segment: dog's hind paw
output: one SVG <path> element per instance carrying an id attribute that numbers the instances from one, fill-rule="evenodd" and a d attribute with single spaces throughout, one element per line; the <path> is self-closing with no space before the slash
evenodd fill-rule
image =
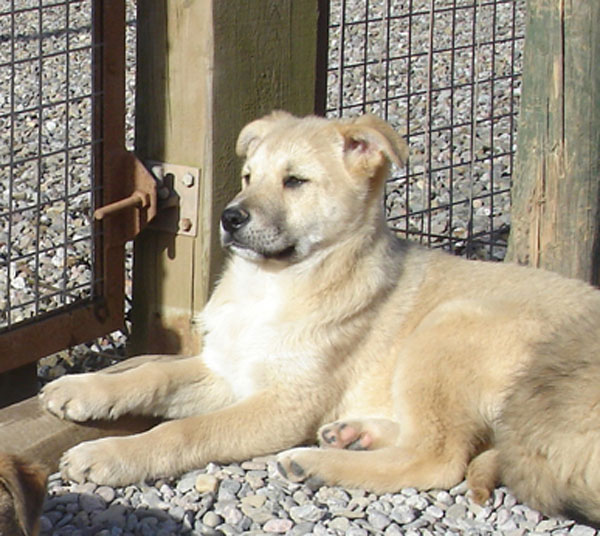
<path id="1" fill-rule="evenodd" d="M 365 430 L 357 423 L 339 421 L 324 426 L 319 430 L 318 435 L 319 444 L 323 447 L 337 448 L 353 450 L 368 450 L 372 443 L 372 436 L 369 431 Z"/>
<path id="2" fill-rule="evenodd" d="M 277 458 L 277 469 L 281 475 L 292 482 L 299 483 L 304 482 L 314 489 L 319 487 L 325 483 L 321 478 L 314 474 L 311 468 L 311 458 L 318 456 L 317 449 L 311 448 L 297 448 L 285 451 L 279 454 Z"/>
<path id="3" fill-rule="evenodd" d="M 319 430 L 317 435 L 320 446 L 325 447 L 349 450 L 372 450 L 395 445 L 399 434 L 399 424 L 389 419 L 377 418 L 360 418 L 356 419 L 338 421 L 324 425 Z"/>

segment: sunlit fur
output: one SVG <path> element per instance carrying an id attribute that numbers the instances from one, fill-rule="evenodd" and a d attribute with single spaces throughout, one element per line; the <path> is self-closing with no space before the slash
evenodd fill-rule
<path id="1" fill-rule="evenodd" d="M 222 229 L 222 243 L 232 251 L 227 266 L 204 312 L 204 348 L 199 356 L 187 358 L 144 357 L 128 363 L 127 370 L 62 378 L 46 386 L 41 396 L 44 406 L 60 417 L 78 420 L 118 416 L 128 412 L 160 415 L 173 419 L 143 434 L 84 443 L 65 453 L 62 474 L 75 480 L 89 479 L 99 483 L 125 484 L 150 477 L 177 474 L 213 461 L 232 461 L 278 451 L 281 471 L 294 480 L 314 477 L 330 483 L 388 493 L 409 486 L 425 489 L 455 486 L 467 475 L 475 500 L 485 501 L 499 480 L 509 485 L 521 499 L 549 514 L 565 512 L 596 523 L 600 520 L 600 295 L 586 284 L 543 271 L 504 264 L 469 261 L 397 239 L 385 225 L 382 195 L 391 164 L 401 164 L 407 157 L 404 143 L 388 124 L 370 115 L 350 120 L 300 119 L 279 111 L 248 124 L 240 134 L 236 150 L 243 159 L 243 188 L 227 207 L 249 213 L 249 220 L 237 229 Z M 322 448 L 295 447 L 319 441 Z"/>

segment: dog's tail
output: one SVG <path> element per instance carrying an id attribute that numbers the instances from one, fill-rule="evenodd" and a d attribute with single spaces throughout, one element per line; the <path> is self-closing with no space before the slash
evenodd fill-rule
<path id="1" fill-rule="evenodd" d="M 518 379 L 506 402 L 498 429 L 495 444 L 498 455 L 497 465 L 499 478 L 523 501 L 547 514 L 560 514 L 589 525 L 600 527 L 600 362 L 600 338 L 597 334 L 597 326 L 581 326 L 571 331 L 566 325 L 557 338 L 536 347 L 531 364 Z"/>

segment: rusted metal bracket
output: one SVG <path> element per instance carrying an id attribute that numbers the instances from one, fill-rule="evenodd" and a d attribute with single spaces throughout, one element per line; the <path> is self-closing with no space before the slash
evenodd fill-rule
<path id="1" fill-rule="evenodd" d="M 150 225 L 151 228 L 176 234 L 195 237 L 197 233 L 198 200 L 201 174 L 200 169 L 181 165 L 151 161 L 147 161 L 147 166 L 151 171 L 158 184 L 158 213 Z"/>
<path id="2" fill-rule="evenodd" d="M 109 217 L 114 232 L 106 233 L 109 246 L 123 243 L 134 238 L 156 215 L 158 209 L 156 180 L 139 159 L 132 153 L 127 152 L 124 156 L 125 160 L 123 168 L 125 171 L 122 178 L 121 191 L 126 192 L 133 192 L 126 197 L 111 202 L 95 210 L 94 215 L 95 220 L 103 220 Z"/>
<path id="3" fill-rule="evenodd" d="M 127 153 L 128 162 L 126 167 L 129 171 L 124 174 L 123 190 L 132 192 L 128 196 L 109 203 L 95 210 L 94 215 L 96 220 L 111 219 L 118 231 L 118 235 L 110 234 L 109 245 L 118 244 L 134 238 L 147 225 L 159 230 L 189 236 L 197 236 L 198 195 L 200 178 L 200 169 L 180 165 L 150 161 L 145 165 L 131 153 Z"/>

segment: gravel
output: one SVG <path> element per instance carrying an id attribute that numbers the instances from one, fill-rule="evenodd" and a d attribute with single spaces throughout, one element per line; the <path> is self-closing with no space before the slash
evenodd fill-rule
<path id="1" fill-rule="evenodd" d="M 41 535 L 102 535 L 239 534 L 392 535 L 533 534 L 593 536 L 597 531 L 569 520 L 546 517 L 517 501 L 507 488 L 497 488 L 487 505 L 480 506 L 469 500 L 465 482 L 452 489 L 422 492 L 409 488 L 394 494 L 377 495 L 360 490 L 294 484 L 282 479 L 276 470 L 273 456 L 227 465 L 212 464 L 174 479 L 167 479 L 119 488 L 64 482 L 58 474 L 51 475 L 41 525 Z M 6 325 L 6 297 L 10 293 L 12 307 L 31 299 L 35 286 L 34 268 L 40 270 L 40 279 L 60 297 L 44 301 L 49 309 L 63 305 L 65 269 L 74 285 L 67 294 L 70 299 L 84 294 L 93 276 L 89 268 L 91 201 L 89 178 L 89 152 L 84 149 L 71 151 L 68 175 L 69 192 L 75 194 L 67 212 L 57 199 L 64 197 L 64 156 L 60 151 L 43 158 L 43 166 L 25 161 L 15 166 L 12 208 L 24 209 L 13 220 L 11 248 L 24 256 L 19 262 L 3 263 L 7 256 L 8 221 L 2 211 L 8 207 L 7 181 L 0 181 L 0 328 Z M 469 126 L 457 130 L 452 141 L 445 130 L 433 140 L 431 155 L 427 153 L 424 131 L 430 119 L 435 126 L 443 126 L 451 100 L 447 92 L 436 92 L 430 110 L 423 99 L 414 99 L 411 117 L 411 176 L 397 175 L 389 186 L 387 208 L 390 219 L 398 218 L 408 208 L 413 211 L 445 206 L 449 201 L 489 193 L 493 174 L 495 191 L 509 188 L 511 159 L 503 157 L 489 161 L 489 125 L 480 124 L 472 146 Z M 42 359 L 38 373 L 42 384 L 65 373 L 95 370 L 123 359 L 126 333 L 116 333 Z M 22 115 L 23 127 L 15 138 L 14 155 L 24 159 L 37 154 L 39 147 L 48 154 L 64 146 L 67 110 L 63 104 L 49 105 L 41 122 L 35 111 Z M 15 75 L 20 89 L 14 110 L 25 109 L 38 98 L 39 87 L 29 81 L 39 65 L 24 60 L 37 54 L 39 40 L 28 38 L 37 31 L 37 10 L 18 15 L 20 33 L 17 55 L 22 60 Z M 71 90 L 82 99 L 69 108 L 69 125 L 75 140 L 87 136 L 83 119 L 89 115 L 89 55 L 83 49 L 71 58 L 79 68 Z M 346 73 L 341 95 L 344 103 L 358 102 L 366 94 L 373 103 L 367 109 L 381 112 L 381 66 L 376 65 L 369 73 L 365 94 L 361 70 Z M 466 204 L 454 208 L 452 229 L 449 225 L 448 208 L 439 209 L 429 221 L 417 215 L 406 220 L 409 228 L 416 231 L 430 224 L 431 232 L 465 238 L 470 213 Z M 492 206 L 488 198 L 473 202 L 473 231 L 485 233 L 491 221 L 496 229 L 509 226 L 509 195 L 503 195 Z M 128 1 L 127 145 L 133 147 L 133 97 L 135 85 L 135 8 L 132 0 Z M 64 34 L 57 31 L 65 16 L 62 6 L 52 7 L 44 21 L 44 50 L 49 54 L 65 46 Z M 85 47 L 90 43 L 84 14 L 90 0 L 72 1 L 70 47 Z M 66 79 L 59 55 L 44 64 L 44 99 L 64 94 Z M 10 127 L 6 114 L 9 109 L 7 76 L 0 76 L 0 171 L 4 174 L 10 158 L 4 148 Z M 431 187 L 426 179 L 430 156 L 435 165 L 447 160 L 451 141 L 458 161 L 470 162 L 474 157 L 481 161 L 457 170 L 451 193 L 448 174 L 434 172 Z M 509 111 L 508 86 L 499 81 L 492 96 L 483 86 L 477 100 L 477 108 L 486 111 L 494 98 L 497 114 Z M 27 255 L 36 239 L 48 244 L 61 243 L 66 230 L 79 240 L 73 247 L 48 248 L 37 264 Z M 347 60 L 360 59 L 363 37 L 357 24 L 348 30 Z M 470 101 L 457 90 L 455 94 L 455 119 L 470 120 Z M 407 106 L 391 104 L 388 118 L 401 129 L 407 128 Z M 8 20 L 0 14 L 0 75 L 10 52 L 5 38 Z M 497 153 L 511 151 L 508 129 L 496 127 L 494 141 Z M 414 45 L 427 44 L 428 17 L 414 21 Z M 416 61 L 412 75 L 413 88 L 426 87 L 426 65 Z M 457 58 L 455 83 L 470 75 L 470 57 Z M 449 26 L 436 25 L 436 46 L 444 48 L 450 37 Z M 390 70 L 392 84 L 400 87 L 407 74 L 400 62 Z M 369 37 L 375 56 L 385 34 L 373 25 Z M 330 63 L 335 66 L 340 34 L 332 32 Z M 500 66 L 510 61 L 510 51 L 499 46 L 495 63 Z M 348 1 L 350 13 L 359 21 L 365 3 Z M 31 235 L 37 216 L 35 206 L 41 206 L 42 236 Z M 36 312 L 25 306 L 13 311 L 13 323 Z M 437 83 L 442 83 L 447 71 L 442 64 L 434 66 Z M 501 258 L 503 251 L 480 249 L 481 257 Z M 401 45 L 406 42 L 406 28 L 399 26 L 393 30 Z M 509 14 L 510 2 L 498 6 L 498 21 Z M 330 91 L 329 107 L 337 108 L 340 96 Z M 36 7 L 39 0 L 21 0 L 19 8 Z M 482 46 L 480 57 L 484 66 L 491 49 Z M 370 2 L 371 9 L 382 10 L 383 2 Z M 497 38 L 502 38 L 507 25 L 499 24 Z M 337 87 L 336 73 L 330 73 L 330 86 Z M 40 171 L 48 179 L 37 189 Z M 480 24 L 484 31 L 490 24 L 483 15 Z M 425 0 L 412 0 L 416 10 Z M 513 57 L 520 63 L 520 48 Z M 420 7 L 428 11 L 430 0 Z"/>
<path id="2" fill-rule="evenodd" d="M 206 468 L 190 472 L 177 479 L 161 480 L 137 486 L 113 488 L 91 484 L 70 484 L 62 481 L 58 474 L 50 476 L 49 493 L 42 518 L 42 534 L 67 535 L 105 534 L 110 535 L 226 534 L 313 534 L 317 535 L 420 534 L 426 535 L 503 534 L 514 536 L 533 534 L 593 536 L 595 529 L 568 520 L 544 517 L 538 512 L 519 503 L 505 487 L 498 488 L 486 506 L 480 506 L 469 500 L 464 482 L 450 490 L 434 490 L 423 493 L 409 487 L 396 494 L 377 495 L 360 490 L 325 486 L 315 489 L 305 484 L 292 483 L 282 478 L 277 471 L 274 457 L 270 456 L 230 465 L 209 464 Z"/>

